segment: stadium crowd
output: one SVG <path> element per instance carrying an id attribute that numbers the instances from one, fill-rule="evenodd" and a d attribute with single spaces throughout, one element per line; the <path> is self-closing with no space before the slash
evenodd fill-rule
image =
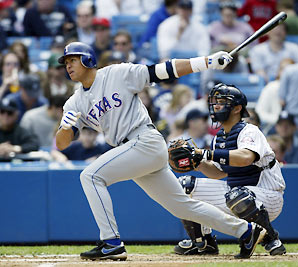
<path id="1" fill-rule="evenodd" d="M 206 148 L 217 131 L 212 125 L 208 112 L 207 98 L 210 89 L 224 77 L 244 91 L 248 96 L 250 117 L 248 122 L 258 125 L 266 136 L 279 161 L 284 164 L 298 163 L 298 95 L 295 87 L 298 82 L 298 1 L 290 0 L 158 0 L 151 1 L 121 0 L 0 0 L 0 161 L 10 161 L 25 153 L 32 151 L 47 151 L 50 160 L 62 162 L 70 160 L 91 160 L 111 148 L 103 139 L 102 135 L 86 128 L 73 144 L 63 152 L 56 149 L 54 137 L 62 116 L 64 103 L 78 86 L 68 78 L 63 65 L 56 61 L 63 53 L 63 49 L 66 44 L 76 40 L 91 45 L 96 54 L 99 68 L 115 63 L 130 62 L 150 65 L 173 58 L 184 58 L 207 55 L 220 50 L 230 51 L 247 38 L 262 25 L 280 11 L 285 11 L 288 15 L 288 19 L 259 40 L 254 42 L 235 56 L 231 64 L 224 71 L 212 70 L 190 75 L 168 82 L 153 84 L 140 93 L 140 97 L 148 110 L 153 122 L 168 142 L 173 139 L 180 137 L 193 139 L 199 147 Z M 246 84 L 238 84 L 240 75 L 246 78 Z M 250 97 L 250 90 L 254 90 L 254 97 Z"/>

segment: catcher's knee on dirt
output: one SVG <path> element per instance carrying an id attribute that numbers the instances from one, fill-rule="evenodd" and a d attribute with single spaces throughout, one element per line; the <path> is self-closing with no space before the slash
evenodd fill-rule
<path id="1" fill-rule="evenodd" d="M 196 177 L 194 176 L 186 175 L 184 176 L 180 176 L 178 179 L 180 183 L 186 194 L 191 195 L 194 189 L 195 185 Z"/>
<path id="2" fill-rule="evenodd" d="M 263 204 L 258 207 L 256 203 L 256 198 L 255 193 L 243 186 L 238 186 L 240 187 L 235 187 L 225 194 L 226 202 L 227 207 L 238 217 L 245 220 L 249 222 L 254 222 L 262 226 L 267 230 L 267 234 L 272 238 L 275 239 L 277 235 L 272 226 L 270 222 L 268 213 Z"/>

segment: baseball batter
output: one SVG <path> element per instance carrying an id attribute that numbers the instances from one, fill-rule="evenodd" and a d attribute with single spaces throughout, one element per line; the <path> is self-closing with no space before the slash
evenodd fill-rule
<path id="1" fill-rule="evenodd" d="M 281 212 L 283 204 L 283 192 L 285 188 L 285 183 L 278 163 L 275 159 L 274 153 L 267 142 L 265 137 L 258 127 L 244 122 L 242 118 L 249 117 L 246 107 L 247 103 L 246 97 L 239 89 L 232 85 L 218 84 L 211 91 L 208 98 L 209 112 L 213 122 L 223 124 L 221 128 L 213 140 L 211 146 L 212 150 L 203 150 L 199 149 L 195 152 L 204 156 L 197 169 L 210 178 L 198 178 L 189 176 L 179 177 L 180 181 L 183 186 L 192 197 L 209 203 L 219 208 L 228 214 L 233 214 L 248 221 L 253 221 L 264 227 L 268 232 L 263 242 L 267 251 L 272 255 L 280 255 L 285 253 L 286 251 L 271 223 Z M 186 221 L 182 221 L 192 240 L 182 240 L 174 250 L 179 254 L 210 254 L 219 253 L 215 238 L 211 236 L 210 229 L 202 228 L 198 224 Z M 227 177 L 226 181 L 218 180 Z"/>
<path id="2" fill-rule="evenodd" d="M 71 80 L 81 82 L 81 86 L 65 104 L 61 125 L 56 135 L 56 142 L 58 149 L 62 150 L 69 146 L 77 132 L 81 130 L 83 126 L 88 126 L 104 134 L 106 142 L 115 147 L 102 155 L 84 169 L 80 177 L 83 188 L 100 231 L 100 240 L 95 248 L 80 255 L 82 259 L 102 259 L 125 260 L 127 256 L 124 245 L 121 241 L 113 211 L 112 201 L 106 187 L 117 182 L 132 179 L 152 198 L 177 217 L 207 225 L 222 232 L 240 238 L 246 243 L 252 245 L 247 247 L 247 253 L 249 257 L 253 252 L 257 243 L 264 237 L 266 230 L 256 224 L 229 215 L 209 204 L 189 198 L 184 192 L 177 179 L 168 167 L 168 155 L 166 143 L 162 136 L 155 128 L 145 108 L 137 94 L 150 82 L 159 82 L 165 79 L 173 79 L 194 72 L 198 72 L 208 68 L 215 69 L 222 69 L 233 59 L 225 52 L 219 52 L 207 57 L 200 57 L 188 59 L 177 59 L 150 66 L 128 63 L 116 64 L 97 70 L 95 54 L 91 47 L 79 42 L 73 42 L 65 47 L 64 54 L 58 61 L 65 65 Z M 224 59 L 223 66 L 218 63 L 219 57 Z"/>

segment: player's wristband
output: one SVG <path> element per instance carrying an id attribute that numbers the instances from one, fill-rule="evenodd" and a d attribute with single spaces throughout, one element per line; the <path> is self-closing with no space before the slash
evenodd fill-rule
<path id="1" fill-rule="evenodd" d="M 190 58 L 190 64 L 193 72 L 200 72 L 208 69 L 208 64 L 207 66 L 205 57 L 197 57 L 193 58 Z"/>
<path id="2" fill-rule="evenodd" d="M 229 150 L 225 149 L 215 149 L 213 152 L 213 161 L 217 162 L 223 165 L 229 165 Z"/>
<path id="3" fill-rule="evenodd" d="M 207 149 L 203 149 L 202 152 L 203 159 L 207 160 L 211 160 L 212 158 L 212 154 L 211 150 Z"/>

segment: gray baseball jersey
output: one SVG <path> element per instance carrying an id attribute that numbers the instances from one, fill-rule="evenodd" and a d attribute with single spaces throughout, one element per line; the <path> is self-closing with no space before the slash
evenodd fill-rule
<path id="1" fill-rule="evenodd" d="M 87 125 L 104 134 L 106 142 L 113 146 L 118 146 L 125 137 L 134 129 L 143 124 L 147 124 L 152 123 L 145 107 L 137 95 L 149 81 L 149 75 L 147 66 L 128 63 L 124 63 L 114 65 L 98 70 L 94 82 L 89 90 L 80 89 L 75 91 L 74 95 L 67 101 L 64 107 L 65 112 L 72 110 L 78 112 L 79 110 L 82 114 L 77 124 L 78 130 Z M 126 103 L 130 103 L 128 106 Z"/>
<path id="2" fill-rule="evenodd" d="M 80 177 L 83 188 L 100 231 L 100 239 L 104 240 L 119 237 L 118 227 L 113 212 L 113 205 L 107 187 L 116 182 L 133 179 L 149 196 L 160 204 L 175 216 L 207 225 L 224 233 L 238 237 L 248 230 L 248 222 L 226 214 L 210 204 L 199 201 L 193 200 L 186 195 L 176 177 L 168 167 L 168 154 L 166 142 L 160 133 L 154 128 L 147 112 L 137 95 L 149 81 L 149 72 L 147 66 L 130 64 L 119 64 L 110 66 L 97 71 L 96 77 L 90 89 L 79 88 L 64 106 L 64 111 L 74 111 L 83 113 L 77 123 L 78 130 L 87 125 L 103 133 L 107 142 L 115 147 L 102 155 L 85 168 Z M 130 141 L 123 143 L 122 141 L 127 139 Z"/>

